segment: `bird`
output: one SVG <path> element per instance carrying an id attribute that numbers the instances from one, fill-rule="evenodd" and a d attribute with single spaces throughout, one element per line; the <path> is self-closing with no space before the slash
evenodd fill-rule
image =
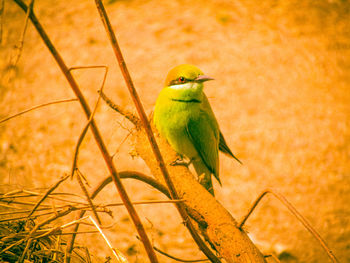
<path id="1" fill-rule="evenodd" d="M 165 138 L 170 145 L 177 153 L 179 158 L 175 163 L 181 164 L 181 160 L 185 158 L 189 160 L 188 164 L 192 164 L 197 174 L 199 182 L 214 196 L 214 191 L 212 181 L 212 174 L 222 186 L 219 175 L 219 150 L 241 163 L 241 161 L 235 156 L 227 145 L 226 141 L 221 131 L 208 99 L 203 90 L 204 86 L 204 82 L 215 79 L 205 75 L 198 67 L 188 64 L 181 64 L 171 69 L 168 74 L 165 81 L 164 87 L 159 94 L 155 104 L 153 116 L 153 122 L 161 137 Z"/>

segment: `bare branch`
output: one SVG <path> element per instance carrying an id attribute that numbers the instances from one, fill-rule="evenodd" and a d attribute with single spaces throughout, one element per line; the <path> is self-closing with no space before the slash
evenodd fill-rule
<path id="1" fill-rule="evenodd" d="M 101 220 L 99 217 L 95 207 L 88 193 L 86 188 L 81 179 L 82 174 L 80 172 L 77 168 L 77 163 L 79 152 L 80 146 L 82 142 L 93 119 L 99 104 L 101 96 L 98 96 L 95 106 L 91 115 L 90 116 L 88 121 L 79 137 L 75 150 L 71 172 L 71 176 L 72 178 L 76 170 L 78 174 L 77 178 L 78 182 L 84 193 L 90 205 L 97 220 L 99 224 L 102 224 Z M 69 72 L 73 70 L 79 69 L 98 68 L 104 68 L 105 70 L 104 78 L 103 79 L 100 90 L 102 93 L 104 86 L 105 82 L 108 72 L 108 67 L 104 66 L 86 66 L 82 67 L 74 67 L 69 69 Z"/>
<path id="2" fill-rule="evenodd" d="M 62 217 L 72 212 L 72 207 L 68 207 L 68 208 L 61 211 L 40 223 L 36 225 L 35 226 L 26 237 L 25 240 L 27 242 L 24 251 L 23 251 L 21 256 L 18 261 L 19 262 L 23 262 L 26 254 L 33 240 L 33 237 L 37 230 L 41 227 L 45 225 L 50 223 L 58 218 Z"/>
<path id="3" fill-rule="evenodd" d="M 88 122 L 87 122 L 82 131 L 78 139 L 74 154 L 72 167 L 71 170 L 71 177 L 73 177 L 77 164 L 80 146 L 83 140 L 84 139 L 88 129 L 94 116 L 99 104 L 101 96 L 98 96 L 93 112 L 89 118 Z M 105 69 L 105 73 L 103 79 L 99 92 L 103 92 L 103 90 L 106 79 L 108 72 L 108 67 L 106 66 L 96 65 L 98 66 L 90 66 L 70 67 L 69 72 L 74 70 L 81 69 L 99 68 L 103 68 Z M 100 224 L 100 220 L 98 218 L 98 220 Z"/>
<path id="4" fill-rule="evenodd" d="M 172 199 L 179 199 L 178 194 L 170 177 L 161 154 L 149 122 L 131 78 L 118 43 L 105 9 L 103 4 L 101 0 L 95 0 L 96 5 L 105 28 L 112 45 L 115 54 L 123 76 L 127 86 L 135 105 L 139 115 L 142 125 L 145 130 L 148 139 L 151 145 L 152 150 L 155 156 L 167 186 L 168 186 L 170 194 Z M 216 263 L 221 262 L 214 254 L 206 245 L 200 237 L 189 219 L 188 215 L 184 206 L 182 203 L 178 203 L 176 206 L 188 229 L 193 238 L 199 247 L 203 252 L 211 261 Z M 140 240 L 143 240 L 142 236 Z"/>
<path id="5" fill-rule="evenodd" d="M 212 247 L 216 249 L 220 256 L 228 262 L 242 263 L 249 262 L 266 262 L 262 254 L 252 242 L 246 233 L 237 227 L 237 222 L 227 210 L 199 183 L 189 169 L 183 166 L 174 166 L 170 164 L 179 157 L 176 153 L 164 138 L 155 133 L 156 138 L 161 150 L 171 177 L 181 197 L 185 200 L 184 204 L 188 212 L 196 215 L 196 221 L 200 222 L 199 228 L 205 239 Z M 154 176 L 159 181 L 164 183 L 163 176 L 158 166 L 158 162 L 150 154 L 151 148 L 147 140 L 147 134 L 142 130 L 133 133 L 133 138 L 135 149 L 138 155 L 144 160 Z"/>
<path id="6" fill-rule="evenodd" d="M 170 196 L 168 190 L 163 185 L 153 178 L 142 174 L 142 173 L 135 172 L 129 171 L 123 171 L 119 173 L 120 178 L 131 178 L 138 179 L 154 187 L 166 195 L 170 198 Z M 111 176 L 108 176 L 100 183 L 97 186 L 93 191 L 91 195 L 91 199 L 93 199 L 113 180 Z M 73 234 L 67 243 L 66 254 L 65 252 L 65 257 L 66 263 L 70 261 L 71 254 L 73 250 L 76 234 Z M 85 215 L 85 211 L 81 211 L 77 218 L 81 218 Z M 79 228 L 79 224 L 78 223 L 75 227 L 74 232 L 77 232 Z M 173 200 L 176 201 L 178 200 Z"/>
<path id="7" fill-rule="evenodd" d="M 139 180 L 155 188 L 161 192 L 169 198 L 171 198 L 169 192 L 165 186 L 153 178 L 136 171 L 121 171 L 119 174 L 120 178 L 125 179 L 130 178 Z M 104 179 L 98 186 L 94 191 L 95 195 L 93 193 L 92 198 L 96 195 L 107 185 L 113 180 L 110 176 Z"/>
<path id="8" fill-rule="evenodd" d="M 0 5 L 0 45 L 2 44 L 3 36 L 3 25 L 4 17 L 5 1 L 3 0 L 1 0 Z"/>
<path id="9" fill-rule="evenodd" d="M 14 61 L 12 65 L 14 67 L 16 67 L 22 53 L 24 41 L 25 34 L 26 32 L 29 19 L 29 16 L 33 9 L 34 4 L 34 0 L 31 0 L 28 6 L 28 8 L 26 12 L 26 15 L 24 24 L 20 40 L 17 46 L 16 47 L 17 52 L 14 58 Z"/>
<path id="10" fill-rule="evenodd" d="M 205 259 L 191 260 L 180 259 L 180 258 L 173 256 L 163 251 L 155 246 L 153 246 L 154 250 L 163 255 L 169 258 L 179 262 L 205 262 L 210 261 L 209 259 Z M 139 239 L 138 236 L 137 238 Z"/>
<path id="11" fill-rule="evenodd" d="M 1 120 L 0 119 L 0 124 L 7 121 L 11 119 L 19 116 L 29 112 L 37 109 L 43 107 L 55 104 L 70 102 L 74 101 L 78 101 L 78 99 L 65 99 L 63 100 L 59 100 L 46 103 L 38 105 L 23 111 L 10 116 L 5 118 Z"/>
<path id="12" fill-rule="evenodd" d="M 132 204 L 128 195 L 119 177 L 111 157 L 98 128 L 93 118 L 90 127 L 96 142 L 106 163 L 107 167 L 113 178 L 114 183 L 125 205 L 139 235 L 140 235 L 151 262 L 157 262 L 156 257 L 141 221 L 135 209 Z M 79 101 L 88 120 L 91 115 L 91 110 L 77 83 L 60 55 L 56 49 L 40 23 L 33 12 L 29 12 L 29 17 L 31 20 L 37 31 L 50 51 L 70 85 L 73 91 L 79 100 Z M 13 0 L 26 12 L 28 8 L 22 0 Z"/>
<path id="13" fill-rule="evenodd" d="M 22 239 L 14 243 L 0 251 L 0 255 L 5 252 L 12 248 L 13 247 L 18 245 L 22 243 L 23 241 L 24 243 L 24 239 Z"/>
<path id="14" fill-rule="evenodd" d="M 43 196 L 44 194 L 26 190 L 21 190 L 20 189 L 21 193 L 26 193 L 21 195 L 19 194 L 11 194 L 7 193 L 2 196 L 0 196 L 0 201 L 6 200 L 8 198 L 26 198 L 36 196 Z M 84 198 L 83 197 L 75 194 L 67 193 L 51 193 L 49 194 L 51 195 L 46 198 L 54 199 L 60 201 L 78 204 L 84 204 L 84 203 L 77 201 L 72 200 L 70 199 L 66 199 L 53 196 L 56 195 L 65 195 L 76 196 L 80 198 Z M 8 212 L 2 212 L 4 213 L 0 213 L 0 215 L 6 214 Z"/>
<path id="15" fill-rule="evenodd" d="M 99 91 L 99 93 L 102 98 L 107 104 L 109 106 L 114 110 L 121 114 L 122 115 L 127 119 L 134 124 L 136 128 L 140 128 L 141 122 L 140 124 L 140 119 L 132 113 L 122 108 L 118 105 L 114 103 L 101 91 Z"/>
<path id="16" fill-rule="evenodd" d="M 307 220 L 306 218 L 302 216 L 288 200 L 281 194 L 271 189 L 266 189 L 260 194 L 251 207 L 248 212 L 244 217 L 240 224 L 239 223 L 239 227 L 241 230 L 243 226 L 249 217 L 255 209 L 265 195 L 270 194 L 271 194 L 284 204 L 288 209 L 296 218 L 312 235 L 320 244 L 322 247 L 326 252 L 331 261 L 337 263 L 338 261 L 334 254 L 333 253 L 329 248 L 326 243 L 319 234 L 312 226 Z"/>
<path id="17" fill-rule="evenodd" d="M 179 262 L 206 262 L 210 261 L 209 259 L 205 259 L 191 260 L 180 259 L 180 258 L 173 256 L 165 252 L 154 246 L 153 245 L 154 250 L 167 257 Z"/>
<path id="18" fill-rule="evenodd" d="M 77 179 L 79 184 L 85 195 L 90 206 L 92 210 L 94 215 L 98 221 L 98 222 L 101 226 L 102 222 L 101 219 L 100 219 L 96 210 L 96 208 L 92 201 L 86 188 L 81 178 L 81 174 L 79 170 L 77 170 Z"/>
<path id="19" fill-rule="evenodd" d="M 112 247 L 112 246 L 107 238 L 101 229 L 98 225 L 92 218 L 90 215 L 89 218 L 93 223 L 98 230 L 105 241 L 110 249 L 111 249 L 118 262 L 124 263 L 122 262 L 128 262 L 124 255 L 118 250 Z"/>
<path id="20" fill-rule="evenodd" d="M 62 178 L 49 189 L 45 194 L 46 195 L 43 195 L 28 215 L 28 217 L 30 217 L 40 205 L 48 196 L 51 193 L 63 182 L 70 176 L 68 175 Z"/>

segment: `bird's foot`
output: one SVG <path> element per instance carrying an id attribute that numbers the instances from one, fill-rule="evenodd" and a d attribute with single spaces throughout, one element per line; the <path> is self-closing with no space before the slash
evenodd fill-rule
<path id="1" fill-rule="evenodd" d="M 194 158 L 190 159 L 188 162 L 183 159 L 183 157 L 179 156 L 177 159 L 170 163 L 171 166 L 185 166 L 187 169 L 192 162 L 193 162 Z"/>
<path id="2" fill-rule="evenodd" d="M 214 191 L 212 181 L 210 175 L 209 177 L 205 174 L 204 173 L 198 176 L 198 181 L 203 187 L 207 189 L 208 192 L 214 196 Z"/>

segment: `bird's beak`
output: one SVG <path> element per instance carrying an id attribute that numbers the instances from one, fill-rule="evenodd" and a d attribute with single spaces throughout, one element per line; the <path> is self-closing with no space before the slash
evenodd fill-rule
<path id="1" fill-rule="evenodd" d="M 203 82 L 211 80 L 213 80 L 215 79 L 205 75 L 200 75 L 194 80 L 197 82 Z"/>

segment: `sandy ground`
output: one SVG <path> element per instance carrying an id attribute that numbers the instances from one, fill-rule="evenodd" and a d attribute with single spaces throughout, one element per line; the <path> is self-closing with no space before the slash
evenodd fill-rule
<path id="1" fill-rule="evenodd" d="M 171 1 L 126 1 L 110 1 L 106 6 L 132 77 L 147 112 L 151 112 L 168 70 L 179 63 L 195 64 L 216 80 L 207 84 L 205 89 L 227 141 L 236 155 L 243 161 L 244 166 L 222 155 L 220 171 L 223 187 L 215 185 L 218 200 L 239 220 L 260 192 L 267 187 L 275 189 L 281 193 L 305 216 L 324 238 L 341 262 L 350 262 L 350 181 L 350 19 L 350 4 L 346 1 L 283 1 Z M 21 188 L 34 189 L 49 187 L 70 170 L 75 144 L 86 121 L 77 102 L 48 106 L 0 125 L 0 192 Z M 22 54 L 13 78 L 8 80 L 9 60 L 20 37 L 25 16 L 12 1 L 6 0 L 0 53 L 1 87 L 0 119 L 32 106 L 56 100 L 75 97 L 66 81 L 32 25 L 28 27 Z M 38 1 L 34 3 L 37 15 L 68 66 L 106 65 L 110 68 L 104 91 L 113 101 L 130 110 L 134 110 L 93 1 Z M 256 244 L 265 252 L 279 254 L 282 262 L 328 262 L 326 254 L 310 235 L 279 201 L 268 196 L 247 223 L 246 227 Z M 168 253 L 187 259 L 203 258 L 191 239 L 172 205 L 159 204 L 138 206 L 138 211 L 154 244 Z M 96 119 L 110 152 L 116 153 L 114 160 L 118 171 L 129 169 L 148 172 L 142 161 L 129 155 L 131 148 L 129 141 L 122 143 L 132 125 L 102 103 L 96 112 Z M 105 224 L 115 224 L 105 231 L 113 245 L 127 255 L 130 262 L 148 262 L 124 208 L 114 208 L 114 218 L 103 217 Z M 82 147 L 79 162 L 80 168 L 93 187 L 108 174 L 97 147 L 89 133 Z M 103 75 L 101 68 L 73 72 L 91 106 L 95 103 Z M 157 191 L 138 182 L 125 181 L 132 200 L 146 200 L 165 199 Z M 88 246 L 99 263 L 109 252 L 100 235 L 83 235 L 77 241 Z M 111 184 L 97 200 L 106 203 L 120 200 Z M 77 182 L 68 180 L 59 190 L 81 194 Z M 159 256 L 161 262 L 174 262 L 163 256 Z M 72 218 L 66 218 L 59 223 L 68 222 Z"/>

